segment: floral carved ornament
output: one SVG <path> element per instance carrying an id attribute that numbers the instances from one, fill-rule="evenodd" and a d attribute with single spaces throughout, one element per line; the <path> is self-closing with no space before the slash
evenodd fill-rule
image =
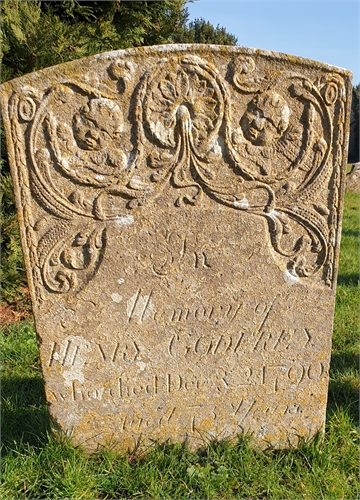
<path id="1" fill-rule="evenodd" d="M 253 58 L 241 56 L 231 62 L 225 78 L 210 64 L 195 55 L 163 60 L 136 81 L 131 64 L 113 63 L 109 69 L 110 77 L 122 85 L 97 88 L 86 83 L 64 82 L 49 89 L 44 97 L 29 89 L 14 94 L 10 102 L 10 114 L 17 115 L 12 136 L 17 137 L 18 151 L 27 150 L 30 158 L 29 183 L 34 194 L 47 211 L 59 218 L 58 224 L 44 233 L 38 242 L 33 234 L 32 246 L 40 248 L 36 264 L 44 284 L 49 291 L 61 293 L 80 290 L 99 268 L 106 245 L 106 221 L 116 220 L 126 208 L 130 218 L 132 209 L 152 202 L 168 184 L 179 193 L 174 204 L 185 209 L 201 205 L 204 195 L 240 213 L 250 213 L 266 219 L 274 255 L 284 262 L 289 274 L 296 278 L 305 278 L 321 271 L 325 283 L 332 285 L 333 246 L 337 200 L 323 200 L 330 183 L 336 183 L 334 171 L 342 140 L 338 133 L 335 138 L 330 110 L 343 105 L 341 78 L 331 74 L 321 81 L 314 82 L 293 72 L 283 71 L 281 87 L 271 76 L 258 72 Z M 127 95 L 131 109 L 127 117 L 119 100 L 120 95 Z M 20 123 L 29 124 L 26 134 L 20 134 Z M 234 99 L 242 103 L 234 107 Z M 71 121 L 62 113 L 64 108 Z M 56 182 L 61 178 L 62 188 Z"/>

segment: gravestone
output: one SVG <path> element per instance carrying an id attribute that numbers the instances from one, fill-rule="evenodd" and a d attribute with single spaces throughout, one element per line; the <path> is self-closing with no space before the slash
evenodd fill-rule
<path id="1" fill-rule="evenodd" d="M 346 178 L 346 191 L 354 193 L 360 193 L 360 163 L 356 163 L 352 165 L 350 172 L 347 173 Z"/>
<path id="2" fill-rule="evenodd" d="M 194 447 L 209 439 L 232 437 L 241 432 L 253 433 L 255 445 L 285 447 L 324 428 L 344 185 L 351 87 L 349 71 L 293 56 L 238 47 L 170 45 L 109 52 L 29 74 L 1 86 L 3 114 L 27 272 L 34 313 L 47 400 L 54 423 L 90 451 L 109 442 L 124 451 L 159 440 L 188 441 Z"/>

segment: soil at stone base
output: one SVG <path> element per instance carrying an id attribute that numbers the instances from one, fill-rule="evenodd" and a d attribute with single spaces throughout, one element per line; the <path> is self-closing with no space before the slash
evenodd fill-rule
<path id="1" fill-rule="evenodd" d="M 4 302 L 0 304 L 0 325 L 7 325 L 22 321 L 26 319 L 30 319 L 31 315 L 31 308 L 30 297 L 29 292 L 27 288 L 21 288 L 21 297 L 17 300 L 11 303 Z"/>

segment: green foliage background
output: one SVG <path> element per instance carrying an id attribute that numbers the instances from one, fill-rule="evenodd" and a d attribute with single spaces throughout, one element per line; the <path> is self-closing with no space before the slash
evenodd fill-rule
<path id="1" fill-rule="evenodd" d="M 188 23 L 187 0 L 135 1 L 44 1 L 3 0 L 1 4 L 2 24 L 0 32 L 1 56 L 1 78 L 3 82 L 43 68 L 105 51 L 135 47 L 171 43 L 209 43 L 235 45 L 238 40 L 221 27 L 214 27 L 203 19 Z M 26 280 L 12 188 L 3 129 L 1 129 L 1 197 L 2 211 L 0 217 L 0 223 L 2 228 L 1 241 L 1 263 L 2 303 L 15 304 L 18 309 L 30 307 L 26 297 Z"/>

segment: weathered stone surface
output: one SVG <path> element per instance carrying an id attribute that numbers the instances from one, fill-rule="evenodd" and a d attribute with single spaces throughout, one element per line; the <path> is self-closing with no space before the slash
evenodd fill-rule
<path id="1" fill-rule="evenodd" d="M 356 193 L 360 193 L 360 163 L 355 163 L 354 165 L 353 163 L 351 170 L 346 176 L 346 191 Z"/>
<path id="2" fill-rule="evenodd" d="M 258 445 L 285 446 L 324 427 L 348 131 L 350 72 L 319 63 L 276 53 L 233 47 L 172 45 L 106 53 L 28 75 L 1 86 L 2 104 L 29 283 L 31 291 L 47 398 L 54 421 L 90 451 L 100 444 L 115 442 L 124 450 L 156 440 L 189 440 L 195 446 L 208 437 L 227 438 L 243 430 L 253 433 Z"/>

